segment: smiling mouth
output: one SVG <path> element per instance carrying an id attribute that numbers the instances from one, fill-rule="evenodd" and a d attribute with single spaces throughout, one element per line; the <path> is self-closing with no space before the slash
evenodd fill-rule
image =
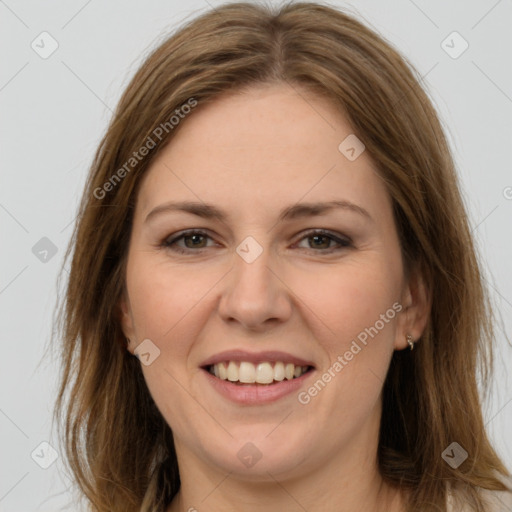
<path id="1" fill-rule="evenodd" d="M 202 368 L 221 380 L 225 380 L 237 385 L 272 385 L 287 380 L 294 380 L 313 370 L 313 366 L 299 366 L 292 363 L 285 363 L 281 361 L 271 362 L 263 362 L 256 364 L 244 361 L 227 361 L 204 367 Z"/>

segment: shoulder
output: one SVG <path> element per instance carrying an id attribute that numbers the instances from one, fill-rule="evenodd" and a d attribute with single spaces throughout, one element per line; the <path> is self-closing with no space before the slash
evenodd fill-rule
<path id="1" fill-rule="evenodd" d="M 512 512 L 512 491 L 495 491 L 481 488 L 479 493 L 483 500 L 485 505 L 485 512 Z M 458 504 L 451 492 L 448 492 L 447 509 L 448 512 L 469 512 L 470 507 Z M 499 479 L 512 490 L 512 478 L 506 478 L 500 477 Z"/>
<path id="2" fill-rule="evenodd" d="M 485 489 L 487 490 L 482 490 L 481 495 L 485 500 L 488 505 L 489 512 L 508 512 L 512 511 L 512 492 L 502 491 L 492 491 Z M 512 482 L 509 478 L 509 480 L 504 480 L 505 484 L 512 488 Z"/>

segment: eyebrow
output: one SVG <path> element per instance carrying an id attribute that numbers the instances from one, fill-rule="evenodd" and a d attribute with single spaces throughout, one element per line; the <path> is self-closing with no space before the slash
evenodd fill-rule
<path id="1" fill-rule="evenodd" d="M 318 216 L 336 209 L 341 209 L 357 213 L 370 221 L 374 221 L 368 211 L 362 207 L 347 200 L 336 200 L 327 202 L 300 203 L 284 208 L 280 213 L 278 220 L 280 222 L 313 216 Z M 213 205 L 201 202 L 186 201 L 180 202 L 168 202 L 157 206 L 148 213 L 144 222 L 146 222 L 160 214 L 171 212 L 180 211 L 192 214 L 205 219 L 214 219 L 223 222 L 227 221 L 228 215 L 224 211 Z"/>

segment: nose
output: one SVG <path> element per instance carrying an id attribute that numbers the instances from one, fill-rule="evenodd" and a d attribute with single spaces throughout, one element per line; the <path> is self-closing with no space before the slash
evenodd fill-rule
<path id="1" fill-rule="evenodd" d="M 218 311 L 224 321 L 238 324 L 248 330 L 260 332 L 288 320 L 292 311 L 292 303 L 290 295 L 290 290 L 270 251 L 265 247 L 260 255 L 250 263 L 235 252 L 233 268 L 222 282 L 223 286 Z"/>

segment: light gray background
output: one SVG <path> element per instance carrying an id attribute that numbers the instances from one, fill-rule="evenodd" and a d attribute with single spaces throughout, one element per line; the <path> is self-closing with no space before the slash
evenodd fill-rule
<path id="1" fill-rule="evenodd" d="M 69 501 L 68 482 L 61 470 L 62 456 L 47 469 L 40 468 L 30 456 L 43 440 L 59 446 L 50 425 L 59 368 L 50 360 L 41 360 L 52 329 L 52 316 L 56 295 L 56 279 L 71 232 L 79 198 L 94 151 L 125 85 L 148 50 L 185 20 L 222 2 L 200 0 L 188 2 L 153 0 L 148 2 L 83 0 L 45 2 L 0 0 L 0 38 L 1 42 L 0 101 L 1 156 L 0 222 L 2 239 L 0 289 L 2 344 L 0 395 L 0 510 L 4 512 L 55 511 Z M 332 2 L 355 13 L 402 51 L 424 77 L 423 82 L 438 109 L 450 139 L 492 295 L 500 320 L 498 333 L 500 345 L 491 401 L 486 405 L 485 416 L 492 439 L 508 466 L 512 469 L 512 378 L 505 370 L 512 365 L 511 349 L 504 340 L 512 334 L 512 247 L 511 230 L 512 204 L 511 139 L 512 99 L 511 45 L 512 4 L 511 0 L 453 1 L 399 0 L 392 2 L 354 0 L 350 2 Z M 48 59 L 42 59 L 30 46 L 43 30 L 49 32 L 60 46 Z M 455 30 L 469 43 L 469 48 L 455 60 L 446 53 L 440 44 Z M 42 237 L 48 237 L 58 249 L 55 256 L 42 263 L 31 250 Z"/>

